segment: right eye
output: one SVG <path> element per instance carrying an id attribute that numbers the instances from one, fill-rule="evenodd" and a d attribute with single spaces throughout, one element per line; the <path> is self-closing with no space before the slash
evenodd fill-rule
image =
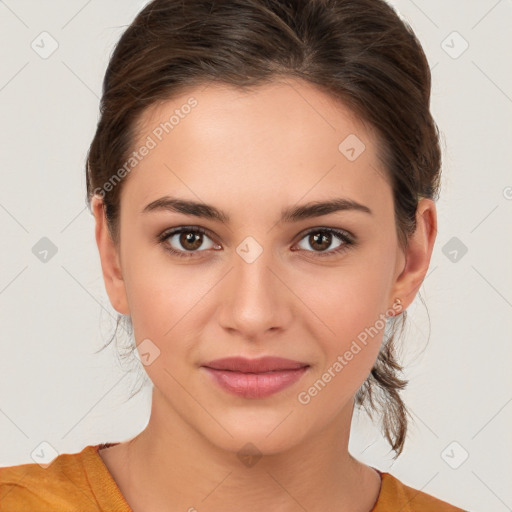
<path id="1" fill-rule="evenodd" d="M 163 233 L 158 237 L 164 248 L 172 254 L 182 257 L 195 257 L 194 253 L 203 252 L 208 249 L 220 249 L 219 245 L 214 243 L 208 235 L 206 230 L 197 226 L 192 227 L 184 227 L 174 228 Z M 205 243 L 205 237 L 211 242 L 201 250 L 200 249 Z"/>

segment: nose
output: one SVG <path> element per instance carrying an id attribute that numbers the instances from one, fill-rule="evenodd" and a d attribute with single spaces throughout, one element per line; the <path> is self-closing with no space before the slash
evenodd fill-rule
<path id="1" fill-rule="evenodd" d="M 245 339 L 256 340 L 285 329 L 290 325 L 292 317 L 292 301 L 293 295 L 286 285 L 286 280 L 280 267 L 272 259 L 271 250 L 263 250 L 255 260 L 246 257 L 243 252 L 233 254 L 233 268 L 226 277 L 221 287 L 219 322 L 224 329 Z"/>

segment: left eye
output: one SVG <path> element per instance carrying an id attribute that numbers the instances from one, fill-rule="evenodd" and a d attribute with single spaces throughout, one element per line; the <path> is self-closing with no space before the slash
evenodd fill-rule
<path id="1" fill-rule="evenodd" d="M 318 255 L 337 253 L 349 247 L 353 242 L 350 236 L 344 232 L 331 229 L 316 229 L 308 232 L 300 241 L 306 240 L 306 244 L 313 248 L 313 251 L 303 247 L 307 252 L 315 252 L 320 254 Z M 327 250 L 335 240 L 339 241 L 337 245 L 329 250 Z"/>

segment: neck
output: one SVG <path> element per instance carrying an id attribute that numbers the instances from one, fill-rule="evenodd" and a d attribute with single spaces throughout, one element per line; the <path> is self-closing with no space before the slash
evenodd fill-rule
<path id="1" fill-rule="evenodd" d="M 348 445 L 353 407 L 353 401 L 348 404 L 327 428 L 290 449 L 277 453 L 246 456 L 219 448 L 182 420 L 154 387 L 151 416 L 147 427 L 136 437 L 125 444 L 123 468 L 124 474 L 120 488 L 134 512 L 169 510 L 169 503 L 174 510 L 220 512 L 228 512 L 242 509 L 248 512 L 267 510 L 283 512 L 325 510 L 369 512 L 376 501 L 380 486 L 380 478 L 374 470 L 354 459 L 348 452 Z"/>

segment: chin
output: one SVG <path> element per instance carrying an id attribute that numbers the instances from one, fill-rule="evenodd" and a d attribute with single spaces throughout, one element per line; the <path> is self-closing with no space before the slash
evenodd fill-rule
<path id="1" fill-rule="evenodd" d="M 244 454 L 238 452 L 253 452 L 257 454 L 268 455 L 278 454 L 291 449 L 303 442 L 307 432 L 303 421 L 297 421 L 290 409 L 272 413 L 257 411 L 252 414 L 238 411 L 238 415 L 223 416 L 221 423 L 224 428 L 219 428 L 209 432 L 202 432 L 205 437 L 209 439 L 211 443 L 226 451 L 230 451 L 240 455 Z"/>

